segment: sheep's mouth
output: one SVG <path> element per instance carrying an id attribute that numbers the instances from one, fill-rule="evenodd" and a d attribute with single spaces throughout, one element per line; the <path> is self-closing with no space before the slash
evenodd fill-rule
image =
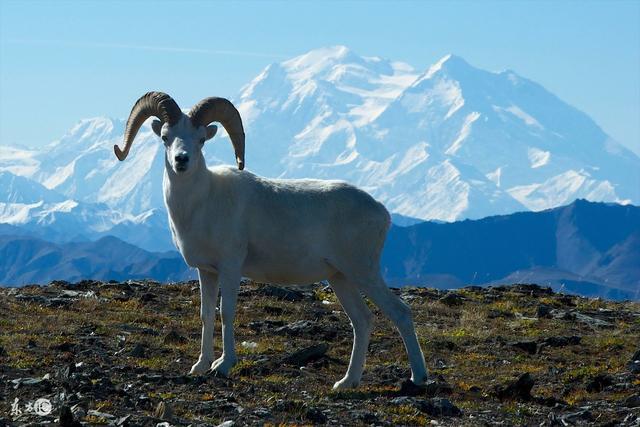
<path id="1" fill-rule="evenodd" d="M 178 164 L 175 166 L 176 172 L 183 172 L 187 171 L 187 167 L 188 168 L 186 164 Z"/>

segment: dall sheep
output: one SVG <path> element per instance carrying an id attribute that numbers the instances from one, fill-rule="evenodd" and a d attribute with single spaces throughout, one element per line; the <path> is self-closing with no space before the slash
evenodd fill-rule
<path id="1" fill-rule="evenodd" d="M 425 383 L 427 375 L 423 354 L 416 336 L 410 308 L 387 287 L 380 273 L 379 260 L 391 219 L 386 208 L 365 192 L 344 182 L 306 179 L 293 180 L 265 179 L 244 170 L 245 136 L 240 114 L 230 101 L 223 98 L 205 98 L 185 115 L 172 98 L 162 92 L 148 92 L 136 102 L 127 121 L 122 151 L 116 144 L 114 151 L 120 161 L 125 159 L 143 122 L 153 115 L 152 129 L 164 142 L 166 152 L 163 189 L 173 239 L 188 265 L 198 270 L 200 284 L 202 332 L 200 357 L 190 370 L 193 375 L 212 370 L 226 376 L 237 361 L 233 327 L 239 285 L 243 276 L 259 282 L 271 282 L 286 285 L 328 280 L 352 324 L 354 339 L 349 366 L 345 376 L 333 386 L 338 389 L 356 387 L 361 379 L 372 326 L 372 314 L 362 298 L 361 291 L 393 322 L 401 334 L 409 358 L 414 384 Z M 235 153 L 238 168 L 224 167 L 207 168 L 202 151 L 204 142 L 216 135 L 217 127 L 211 122 L 220 122 L 229 134 Z M 214 319 L 219 287 L 221 291 L 220 310 L 222 327 L 223 353 L 216 361 L 213 357 Z"/>

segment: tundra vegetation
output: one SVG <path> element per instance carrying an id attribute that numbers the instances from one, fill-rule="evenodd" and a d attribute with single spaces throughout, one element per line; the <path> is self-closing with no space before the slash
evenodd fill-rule
<path id="1" fill-rule="evenodd" d="M 345 314 L 330 287 L 320 284 L 288 289 L 248 282 L 241 286 L 235 323 L 240 361 L 232 370 L 230 379 L 210 374 L 184 376 L 199 353 L 200 297 L 197 281 L 164 285 L 152 282 L 103 283 L 86 281 L 74 284 L 55 282 L 50 285 L 0 289 L 0 425 L 39 425 L 62 416 L 66 426 L 78 421 L 87 424 L 153 425 L 166 421 L 173 425 L 217 425 L 228 420 L 240 425 L 424 425 L 433 421 L 439 425 L 476 425 L 501 423 L 508 425 L 638 425 L 640 418 L 640 357 L 640 303 L 614 302 L 563 295 L 534 285 L 518 285 L 487 288 L 470 287 L 454 291 L 407 287 L 392 290 L 412 307 L 418 338 L 425 352 L 431 380 L 422 388 L 405 380 L 410 374 L 403 345 L 390 321 L 367 301 L 376 315 L 365 372 L 358 390 L 331 390 L 332 383 L 348 366 L 353 333 Z M 25 405 L 39 398 L 51 399 L 53 414 L 43 417 L 25 411 Z M 15 399 L 24 413 L 14 419 L 10 414 Z"/>

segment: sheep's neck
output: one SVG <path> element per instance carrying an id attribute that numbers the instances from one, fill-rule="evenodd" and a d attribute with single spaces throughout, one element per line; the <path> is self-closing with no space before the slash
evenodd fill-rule
<path id="1" fill-rule="evenodd" d="M 186 176 L 178 175 L 173 172 L 167 163 L 164 174 L 163 186 L 165 202 L 172 222 L 178 224 L 188 224 L 191 216 L 198 208 L 204 205 L 204 200 L 208 198 L 210 181 L 203 161 L 199 167 Z"/>

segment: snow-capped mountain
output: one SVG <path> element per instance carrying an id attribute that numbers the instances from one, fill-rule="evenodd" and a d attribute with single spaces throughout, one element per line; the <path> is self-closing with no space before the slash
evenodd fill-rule
<path id="1" fill-rule="evenodd" d="M 540 210 L 570 203 L 577 198 L 599 201 L 640 203 L 640 158 L 607 136 L 587 115 L 573 108 L 537 84 L 510 71 L 495 73 L 475 68 L 461 58 L 449 54 L 422 73 L 408 65 L 379 58 L 362 57 L 342 46 L 319 49 L 280 63 L 270 64 L 233 98 L 243 117 L 247 138 L 247 169 L 260 175 L 285 178 L 304 177 L 343 179 L 365 188 L 396 214 L 414 218 L 450 221 L 527 210 Z M 80 121 L 66 136 L 40 150 L 24 150 L 0 146 L 0 172 L 10 173 L 14 182 L 22 177 L 21 191 L 3 195 L 0 223 L 19 214 L 37 218 L 36 212 L 77 212 L 76 218 L 89 217 L 105 224 L 105 230 L 127 222 L 167 228 L 161 189 L 164 149 L 147 124 L 141 129 L 126 162 L 117 162 L 111 146 L 122 141 L 124 130 L 124 119 L 95 118 Z M 220 134 L 204 147 L 208 164 L 234 163 L 232 148 L 222 128 Z M 123 100 L 123 116 L 128 112 L 135 99 Z M 83 208 L 101 210 L 82 213 L 74 203 Z M 165 230 L 163 244 L 169 245 L 169 236 Z M 25 208 L 41 201 L 43 206 Z M 151 245 L 146 249 L 168 249 Z M 180 104 L 180 94 L 172 94 Z M 122 237 L 130 243 L 132 236 Z"/>
<path id="2" fill-rule="evenodd" d="M 103 236 L 112 235 L 148 250 L 167 250 L 174 249 L 167 231 L 166 213 L 159 209 L 151 209 L 139 215 L 128 214 L 110 207 L 103 203 L 80 202 L 68 198 L 54 190 L 49 189 L 34 180 L 5 171 L 0 173 L 0 227 L 0 234 L 25 235 L 45 239 L 52 242 L 63 243 L 74 241 L 96 240 Z"/>

